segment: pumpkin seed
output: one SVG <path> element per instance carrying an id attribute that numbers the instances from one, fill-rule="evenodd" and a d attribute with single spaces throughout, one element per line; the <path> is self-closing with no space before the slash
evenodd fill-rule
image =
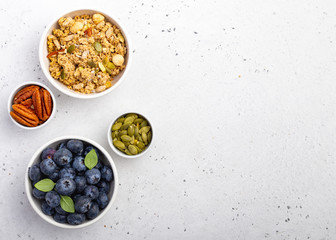
<path id="1" fill-rule="evenodd" d="M 123 135 L 120 137 L 123 142 L 128 142 L 132 141 L 132 137 L 131 137 L 127 135 Z"/>
<path id="2" fill-rule="evenodd" d="M 102 52 L 102 47 L 101 43 L 97 42 L 94 42 L 93 47 L 94 45 L 95 50 L 98 52 Z"/>
<path id="3" fill-rule="evenodd" d="M 128 149 L 132 155 L 136 155 L 138 152 L 137 148 L 133 145 L 129 145 L 128 148 Z"/>
<path id="4" fill-rule="evenodd" d="M 128 135 L 132 137 L 133 135 L 134 137 L 135 129 L 133 125 L 131 125 L 130 127 L 129 125 L 128 131 Z"/>
<path id="5" fill-rule="evenodd" d="M 142 123 L 141 121 L 140 128 L 140 129 L 145 126 L 148 126 L 148 123 L 145 119 Z"/>
<path id="6" fill-rule="evenodd" d="M 135 127 L 135 131 L 134 136 L 137 138 L 139 135 L 139 126 L 138 125 Z"/>
<path id="7" fill-rule="evenodd" d="M 125 119 L 124 117 L 120 118 L 115 122 L 119 122 L 123 123 Z"/>
<path id="8" fill-rule="evenodd" d="M 114 146 L 115 146 L 120 149 L 125 149 L 126 147 L 124 143 L 118 140 L 117 140 L 115 141 L 114 142 Z"/>
<path id="9" fill-rule="evenodd" d="M 87 62 L 90 67 L 95 68 L 96 68 L 96 65 L 94 61 L 92 60 L 88 60 L 88 62 Z"/>
<path id="10" fill-rule="evenodd" d="M 139 124 L 143 121 L 145 121 L 141 118 L 138 118 L 134 120 L 134 124 Z"/>
<path id="11" fill-rule="evenodd" d="M 141 149 L 144 149 L 145 147 L 144 143 L 140 142 L 137 142 L 137 146 Z"/>
<path id="12" fill-rule="evenodd" d="M 148 142 L 151 142 L 152 138 L 152 132 L 150 132 L 152 131 L 148 132 L 147 136 L 148 138 Z"/>
<path id="13" fill-rule="evenodd" d="M 142 133 L 141 136 L 143 140 L 143 141 L 147 146 L 148 142 L 148 138 L 146 133 Z"/>
<path id="14" fill-rule="evenodd" d="M 125 153 L 128 155 L 132 155 L 130 151 L 127 149 L 125 149 Z"/>
<path id="15" fill-rule="evenodd" d="M 115 123 L 112 127 L 112 131 L 119 130 L 121 128 L 122 124 L 123 123 L 118 122 L 120 123 Z"/>
<path id="16" fill-rule="evenodd" d="M 128 124 L 126 123 L 132 124 L 134 120 L 134 116 L 129 116 L 128 118 L 127 116 L 124 122 L 124 124 Z"/>
<path id="17" fill-rule="evenodd" d="M 118 136 L 121 137 L 123 135 L 127 135 L 127 130 L 123 130 L 119 132 Z"/>
<path id="18" fill-rule="evenodd" d="M 134 113 L 129 113 L 131 114 L 127 114 L 126 117 L 126 118 L 129 117 L 134 117 L 134 119 L 138 118 L 138 115 Z"/>
<path id="19" fill-rule="evenodd" d="M 146 127 L 142 127 L 139 131 L 140 134 L 144 133 L 148 133 L 149 129 L 150 131 L 150 126 L 144 126 Z"/>
<path id="20" fill-rule="evenodd" d="M 128 129 L 128 128 L 131 124 L 132 123 L 127 123 L 123 122 L 125 123 L 122 125 L 122 130 L 124 130 Z"/>
<path id="21" fill-rule="evenodd" d="M 108 62 L 106 65 L 107 68 L 111 70 L 115 69 L 115 66 L 112 62 Z"/>
<path id="22" fill-rule="evenodd" d="M 75 45 L 70 45 L 67 49 L 67 53 L 71 53 L 69 54 L 73 53 L 74 49 L 75 51 Z"/>

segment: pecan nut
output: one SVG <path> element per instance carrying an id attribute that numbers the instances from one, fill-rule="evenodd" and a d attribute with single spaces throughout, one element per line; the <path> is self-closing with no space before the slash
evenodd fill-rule
<path id="1" fill-rule="evenodd" d="M 38 90 L 39 91 L 35 91 L 32 95 L 32 100 L 34 109 L 36 114 L 39 119 L 44 120 L 42 119 L 43 109 L 42 104 L 40 91 Z"/>
<path id="2" fill-rule="evenodd" d="M 36 90 L 39 90 L 39 87 L 35 85 L 31 85 L 31 86 L 26 87 L 20 90 L 14 97 L 14 104 L 18 104 L 26 100 L 31 97 Z"/>
<path id="3" fill-rule="evenodd" d="M 38 125 L 39 124 L 39 120 L 38 118 L 32 109 L 30 109 L 21 104 L 14 104 L 13 106 L 12 104 L 13 111 L 10 112 L 10 114 L 14 120 L 23 125 L 30 127 L 34 127 Z"/>
<path id="4" fill-rule="evenodd" d="M 52 111 L 52 107 L 53 105 L 50 93 L 45 89 L 41 88 L 40 91 L 42 106 L 42 119 L 43 121 L 47 120 L 50 116 Z"/>

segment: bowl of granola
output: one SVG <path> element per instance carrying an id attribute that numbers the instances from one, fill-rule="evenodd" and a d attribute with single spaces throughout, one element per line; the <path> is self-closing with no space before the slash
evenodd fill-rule
<path id="1" fill-rule="evenodd" d="M 69 12 L 57 18 L 47 27 L 41 38 L 39 49 L 39 58 L 42 70 L 47 78 L 53 86 L 63 93 L 75 98 L 87 99 L 99 97 L 109 93 L 119 85 L 125 78 L 130 66 L 132 55 L 129 37 L 120 21 L 101 11 L 89 9 L 82 9 Z"/>

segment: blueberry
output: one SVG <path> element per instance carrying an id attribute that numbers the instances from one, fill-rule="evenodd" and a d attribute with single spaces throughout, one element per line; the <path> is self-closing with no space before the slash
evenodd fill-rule
<path id="1" fill-rule="evenodd" d="M 37 199 L 41 200 L 45 198 L 46 193 L 41 191 L 36 188 L 34 188 L 32 192 L 33 196 Z"/>
<path id="2" fill-rule="evenodd" d="M 86 180 L 88 184 L 96 184 L 100 181 L 101 177 L 101 174 L 99 170 L 94 168 L 90 170 L 87 170 L 85 173 Z"/>
<path id="3" fill-rule="evenodd" d="M 47 159 L 49 158 L 45 159 L 40 163 L 40 169 L 42 173 L 46 175 L 50 175 L 55 172 L 57 167 L 55 163 L 52 159 Z"/>
<path id="4" fill-rule="evenodd" d="M 100 160 L 99 158 L 98 161 L 95 167 L 94 168 L 100 169 L 104 166 L 103 165 Z"/>
<path id="5" fill-rule="evenodd" d="M 87 146 L 85 149 L 84 154 L 85 157 L 92 149 L 94 149 L 96 153 L 98 158 L 99 158 L 99 153 L 98 149 L 90 145 L 91 146 Z"/>
<path id="6" fill-rule="evenodd" d="M 64 142 L 60 143 L 57 149 L 57 150 L 61 149 L 66 148 L 66 146 L 67 142 Z"/>
<path id="7" fill-rule="evenodd" d="M 72 213 L 67 216 L 67 222 L 72 225 L 78 225 L 84 222 L 85 220 L 85 215 L 83 214 L 76 213 Z"/>
<path id="8" fill-rule="evenodd" d="M 60 202 L 60 197 L 58 193 L 54 191 L 51 191 L 47 193 L 46 192 L 45 199 L 47 203 L 51 208 L 55 208 L 55 207 L 59 206 Z"/>
<path id="9" fill-rule="evenodd" d="M 85 196 L 80 196 L 75 202 L 75 208 L 76 212 L 81 213 L 85 213 L 90 209 L 91 205 L 91 199 L 89 197 Z"/>
<path id="10" fill-rule="evenodd" d="M 71 162 L 72 160 L 73 155 L 72 154 L 69 150 L 65 148 L 60 148 L 62 149 L 57 150 L 54 155 L 54 158 L 53 158 L 57 165 L 62 166 L 64 166 Z"/>
<path id="11" fill-rule="evenodd" d="M 99 207 L 97 203 L 96 202 L 92 202 L 91 206 L 87 213 L 86 214 L 87 218 L 89 219 L 93 219 L 97 217 L 99 213 Z"/>
<path id="12" fill-rule="evenodd" d="M 57 182 L 57 181 L 59 178 L 59 169 L 56 169 L 56 171 L 50 175 L 49 176 L 49 177 L 52 181 Z"/>
<path id="13" fill-rule="evenodd" d="M 72 179 L 74 179 L 76 175 L 76 173 L 74 169 L 72 168 L 62 168 L 64 169 L 60 170 L 59 175 L 60 178 L 63 178 L 68 177 Z"/>
<path id="14" fill-rule="evenodd" d="M 103 192 L 100 192 L 98 198 L 97 197 L 97 202 L 99 206 L 101 209 L 105 208 L 108 204 L 109 200 L 107 194 Z"/>
<path id="15" fill-rule="evenodd" d="M 83 196 L 81 194 L 77 194 L 73 196 L 73 201 L 76 202 L 79 198 L 79 197 Z"/>
<path id="16" fill-rule="evenodd" d="M 55 208 L 55 209 L 58 214 L 63 215 L 67 215 L 68 213 L 62 209 L 60 205 Z"/>
<path id="17" fill-rule="evenodd" d="M 98 186 L 99 192 L 106 192 L 104 193 L 108 194 L 110 190 L 110 184 L 104 181 L 100 181 L 97 185 Z"/>
<path id="18" fill-rule="evenodd" d="M 87 169 L 84 162 L 84 157 L 80 156 L 75 156 L 73 161 L 72 166 L 76 171 L 81 172 L 87 170 Z"/>
<path id="19" fill-rule="evenodd" d="M 56 222 L 63 223 L 67 223 L 67 217 L 66 215 L 62 215 L 58 213 L 56 213 L 53 217 L 53 218 Z"/>
<path id="20" fill-rule="evenodd" d="M 42 204 L 41 208 L 43 213 L 50 216 L 54 214 L 55 213 L 55 209 L 49 206 L 46 201 L 43 201 Z"/>
<path id="21" fill-rule="evenodd" d="M 53 148 L 46 148 L 46 149 L 42 151 L 41 156 L 41 160 L 48 159 L 46 158 L 53 159 L 54 153 L 57 151 Z"/>
<path id="22" fill-rule="evenodd" d="M 64 164 L 63 168 L 72 168 L 72 167 L 71 163 L 69 163 L 65 165 Z"/>
<path id="23" fill-rule="evenodd" d="M 83 176 L 76 176 L 74 180 L 76 184 L 76 191 L 79 193 L 83 191 L 85 189 L 86 185 L 86 178 Z"/>
<path id="24" fill-rule="evenodd" d="M 87 186 L 84 190 L 83 194 L 93 200 L 97 198 L 99 195 L 99 191 L 97 187 L 92 185 L 88 185 L 90 186 Z"/>
<path id="25" fill-rule="evenodd" d="M 29 177 L 31 180 L 32 181 L 39 181 L 41 178 L 41 172 L 39 166 L 40 165 L 33 165 L 33 166 L 29 168 Z"/>
<path id="26" fill-rule="evenodd" d="M 109 182 L 112 180 L 113 180 L 113 173 L 111 169 L 112 168 L 110 168 L 106 166 L 104 166 L 101 170 L 101 175 L 102 179 L 103 179 Z"/>
<path id="27" fill-rule="evenodd" d="M 69 178 L 62 178 L 58 180 L 55 187 L 56 191 L 61 195 L 71 195 L 76 189 L 76 184 L 73 179 Z"/>
<path id="28" fill-rule="evenodd" d="M 83 143 L 82 141 L 73 139 L 73 140 L 68 141 L 66 147 L 67 145 L 67 148 L 71 151 L 76 154 L 80 154 L 83 151 L 84 147 Z"/>

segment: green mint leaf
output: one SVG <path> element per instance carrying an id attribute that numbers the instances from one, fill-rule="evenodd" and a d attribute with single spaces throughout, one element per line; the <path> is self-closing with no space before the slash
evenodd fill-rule
<path id="1" fill-rule="evenodd" d="M 34 185 L 37 189 L 43 192 L 48 192 L 52 190 L 56 184 L 57 183 L 55 183 L 50 179 L 46 178 L 46 179 L 41 180 Z"/>
<path id="2" fill-rule="evenodd" d="M 61 198 L 60 203 L 61 208 L 65 211 L 70 213 L 74 213 L 75 212 L 74 203 L 72 199 L 70 198 L 72 197 L 60 195 Z"/>
<path id="3" fill-rule="evenodd" d="M 94 149 L 92 149 L 85 157 L 84 162 L 86 167 L 91 170 L 93 168 L 97 165 L 98 161 L 98 158 L 96 153 Z"/>

